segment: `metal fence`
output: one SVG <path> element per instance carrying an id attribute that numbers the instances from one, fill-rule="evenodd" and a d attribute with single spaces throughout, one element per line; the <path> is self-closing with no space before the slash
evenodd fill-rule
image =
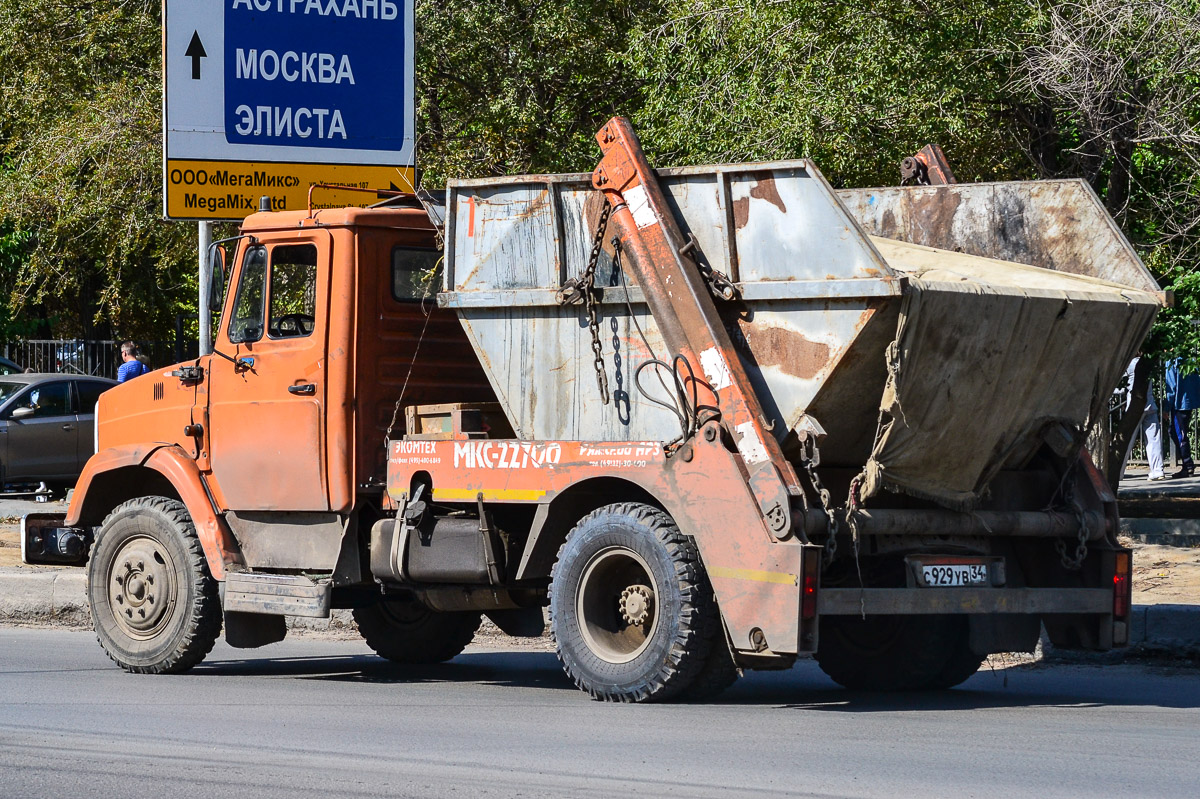
<path id="1" fill-rule="evenodd" d="M 121 362 L 120 351 L 121 342 L 74 339 L 64 340 L 26 340 L 4 345 L 4 356 L 22 367 L 37 372 L 83 374 L 115 378 Z M 168 341 L 137 342 L 152 367 L 163 366 L 198 357 L 198 341 Z"/>

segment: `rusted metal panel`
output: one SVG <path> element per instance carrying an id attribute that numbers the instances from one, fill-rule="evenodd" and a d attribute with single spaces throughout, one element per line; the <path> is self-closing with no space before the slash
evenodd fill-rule
<path id="1" fill-rule="evenodd" d="M 590 336 L 580 308 L 557 304 L 552 276 L 575 277 L 587 261 L 600 205 L 587 175 L 552 175 L 452 182 L 448 197 L 448 268 L 439 306 L 456 310 L 518 435 L 524 438 L 669 439 L 680 431 L 676 416 L 645 399 L 633 386 L 633 370 L 650 356 L 669 361 L 671 355 L 633 274 L 617 269 L 610 244 L 600 256 L 596 281 L 601 293 L 600 318 L 608 383 L 617 388 L 612 405 L 602 404 L 590 368 Z M 700 260 L 737 279 L 748 307 L 739 321 L 734 310 L 726 321 L 738 338 L 745 368 L 767 402 L 769 421 L 782 431 L 795 424 L 875 308 L 865 298 L 898 296 L 903 287 L 833 195 L 819 172 L 807 161 L 658 170 L 664 198 L 684 236 L 696 239 Z M 547 261 L 538 268 L 523 262 L 537 249 Z M 660 384 L 647 372 L 642 382 L 652 387 Z M 558 209 L 556 224 L 549 225 L 549 208 Z M 758 360 L 751 353 L 759 345 L 763 350 Z"/>
<path id="2" fill-rule="evenodd" d="M 887 351 L 898 336 L 902 302 L 928 267 L 941 276 L 921 282 L 925 293 L 962 293 L 961 323 L 992 318 L 1002 295 L 1019 299 L 1045 281 L 1028 271 L 1029 285 L 988 286 L 1012 278 L 979 270 L 959 276 L 955 266 L 892 264 L 881 250 L 888 238 L 937 248 L 950 260 L 973 254 L 1108 281 L 1088 288 L 1070 300 L 1138 305 L 1134 320 L 1087 358 L 1068 359 L 1095 373 L 1078 402 L 1049 414 L 1074 430 L 1086 425 L 1089 401 L 1105 395 L 1114 369 L 1163 295 L 1086 185 L 1078 181 L 932 186 L 833 192 L 809 161 L 658 170 L 663 202 L 674 213 L 682 238 L 694 238 L 699 261 L 736 279 L 743 303 L 718 306 L 771 429 L 781 438 L 805 416 L 816 419 L 827 432 L 821 448 L 825 465 L 862 469 L 870 460 L 888 381 Z M 675 415 L 651 403 L 633 385 L 634 369 L 650 357 L 670 360 L 660 319 L 650 317 L 632 268 L 618 269 L 609 245 L 598 259 L 597 280 L 605 373 L 620 392 L 610 406 L 601 402 L 592 364 L 591 340 L 582 307 L 557 305 L 552 277 L 576 277 L 586 264 L 597 212 L 585 174 L 451 182 L 448 224 L 456 244 L 440 305 L 456 310 L 518 437 L 529 439 L 668 440 L 680 433 Z M 991 454 L 993 439 L 1002 446 L 987 463 L 966 467 L 955 501 L 970 505 L 1003 463 L 1017 464 L 1040 443 L 1040 427 L 1019 414 L 1002 416 L 977 445 L 964 435 L 990 400 L 959 396 L 978 382 L 965 361 L 957 385 L 946 385 L 959 415 L 937 426 L 934 451 L 952 441 L 958 448 Z M 523 196 L 522 207 L 546 206 L 556 212 L 498 212 L 481 245 L 464 228 L 483 230 L 481 213 L 488 208 L 471 197 Z M 992 385 L 1042 385 L 1052 374 L 1031 375 L 1030 363 L 1005 359 L 1002 374 L 987 370 Z M 513 238 L 542 237 L 549 263 L 531 273 L 529 265 L 510 261 L 506 253 L 531 251 L 508 244 Z M 943 341 L 947 356 L 990 345 L 984 324 L 967 339 Z M 942 479 L 922 471 L 903 487 L 920 496 L 941 497 L 944 492 L 921 484 Z M 947 383 L 930 359 L 927 372 L 909 379 L 934 386 Z M 874 474 L 894 463 L 896 452 L 881 452 Z M 652 391 L 658 383 L 647 371 L 642 382 Z M 632 215 L 627 204 L 617 206 L 616 218 Z"/>
<path id="3" fill-rule="evenodd" d="M 806 160 L 656 170 L 666 203 L 677 219 L 683 236 L 695 238 L 702 261 L 741 282 L 816 280 L 790 296 L 829 297 L 831 281 L 864 279 L 872 282 L 862 291 L 899 293 L 899 287 L 876 280 L 893 275 L 834 194 L 817 168 Z M 448 192 L 448 264 L 445 287 L 447 292 L 482 292 L 498 289 L 558 288 L 560 282 L 546 282 L 555 269 L 567 277 L 578 273 L 586 262 L 599 209 L 588 174 L 562 174 L 450 181 Z M 839 287 L 844 296 L 866 296 L 852 293 L 852 284 Z M 542 257 L 542 265 L 526 263 L 532 257 Z M 558 218 L 551 219 L 551 208 L 558 208 Z"/>
<path id="4" fill-rule="evenodd" d="M 1079 179 L 838 190 L 837 195 L 867 233 L 911 243 L 1088 276 L 1157 294 L 1161 290 L 1088 185 Z"/>
<path id="5" fill-rule="evenodd" d="M 252 568 L 275 569 L 301 569 L 311 571 L 333 571 L 340 550 L 341 540 L 345 527 L 343 520 L 333 513 L 228 511 L 225 517 L 240 546 L 246 565 Z"/>
<path id="6" fill-rule="evenodd" d="M 1148 331 L 1158 307 L 1155 295 L 1092 278 L 877 238 L 876 243 L 894 269 L 910 273 L 910 290 L 904 297 L 896 344 L 888 349 L 889 379 L 883 398 L 878 438 L 865 470 L 863 498 L 885 488 L 932 500 L 962 511 L 974 507 L 997 472 L 1006 465 L 1019 469 L 1050 434 L 1065 434 L 1070 452 L 1084 443 L 1089 420 L 1099 417 L 1126 364 Z"/>
<path id="7" fill-rule="evenodd" d="M 840 280 L 889 276 L 891 272 L 838 202 L 822 176 L 810 163 L 801 162 L 794 167 L 729 173 L 740 280 L 747 283 L 781 280 Z M 694 214 L 692 228 L 698 227 L 702 216 Z"/>

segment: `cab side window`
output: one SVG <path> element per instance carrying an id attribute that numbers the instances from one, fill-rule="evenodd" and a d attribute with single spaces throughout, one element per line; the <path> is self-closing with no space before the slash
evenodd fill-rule
<path id="1" fill-rule="evenodd" d="M 391 255 L 392 269 L 392 292 L 394 299 L 402 301 L 411 300 L 420 300 L 435 295 L 440 289 L 442 253 L 433 249 L 422 249 L 398 246 L 393 248 Z"/>
<path id="2" fill-rule="evenodd" d="M 310 244 L 275 247 L 271 252 L 270 307 L 268 335 L 272 338 L 301 337 L 311 335 L 315 324 L 317 261 L 316 247 Z"/>
<path id="3" fill-rule="evenodd" d="M 267 255 L 265 247 L 255 246 L 246 251 L 244 258 L 239 283 L 228 328 L 228 338 L 231 343 L 247 343 L 261 340 L 263 333 L 263 325 Z"/>

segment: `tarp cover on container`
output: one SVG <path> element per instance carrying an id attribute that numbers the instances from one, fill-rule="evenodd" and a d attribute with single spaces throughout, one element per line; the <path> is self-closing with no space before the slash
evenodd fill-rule
<path id="1" fill-rule="evenodd" d="M 887 352 L 889 376 L 881 403 L 880 423 L 873 450 L 865 469 L 864 498 L 886 488 L 933 500 L 954 509 L 969 509 L 978 502 L 988 483 L 1005 464 L 1016 464 L 1033 455 L 1047 430 L 1064 425 L 1081 444 L 1089 424 L 1107 407 L 1108 396 L 1151 325 L 1159 302 L 1156 295 L 1096 279 L 872 237 L 872 241 L 892 269 L 908 276 L 896 339 Z M 1079 357 L 1097 348 L 1113 357 Z"/>

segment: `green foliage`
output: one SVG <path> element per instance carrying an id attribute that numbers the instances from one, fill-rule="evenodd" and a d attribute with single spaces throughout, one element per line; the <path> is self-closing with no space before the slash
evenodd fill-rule
<path id="1" fill-rule="evenodd" d="M 58 320 L 46 334 L 166 338 L 177 313 L 195 306 L 194 227 L 163 224 L 160 218 L 160 4 L 156 1 L 114 3 L 70 0 L 0 0 L 0 80 L 4 87 L 0 140 L 8 165 L 0 175 L 0 206 L 15 226 L 30 233 L 25 260 L 17 270 L 10 292 L 14 308 L 38 308 L 43 321 Z"/>
<path id="2" fill-rule="evenodd" d="M 960 180 L 1005 178 L 1019 170 L 1023 162 L 1000 122 L 997 89 L 1004 81 L 1004 59 L 988 53 L 1028 14 L 1027 2 L 969 0 L 961 4 L 930 4 L 908 0 L 885 0 L 864 5 L 804 0 L 694 0 L 672 7 L 670 18 L 640 33 L 628 55 L 634 71 L 645 80 L 645 105 L 634 117 L 643 142 L 658 163 L 695 162 L 810 157 L 835 185 L 886 185 L 898 181 L 899 161 L 932 140 L 947 152 Z"/>
<path id="3" fill-rule="evenodd" d="M 417 156 L 427 179 L 438 184 L 446 178 L 552 171 L 591 171 L 598 155 L 593 136 L 608 117 L 630 113 L 637 103 L 638 80 L 615 64 L 624 52 L 632 31 L 644 20 L 657 18 L 658 0 L 416 0 L 418 22 L 416 79 L 421 136 Z"/>
<path id="4" fill-rule="evenodd" d="M 32 332 L 34 325 L 15 314 L 8 301 L 18 273 L 25 259 L 31 235 L 26 232 L 14 229 L 11 223 L 0 220 L 0 340 L 9 341 Z"/>
<path id="5" fill-rule="evenodd" d="M 1175 292 L 1177 306 L 1162 315 L 1151 345 L 1172 353 L 1200 353 L 1200 336 L 1193 322 L 1200 310 L 1200 101 L 1200 1 L 1188 0 L 969 0 L 954 4 L 893 0 L 854 4 L 822 0 L 647 0 L 417 0 L 418 163 L 430 185 L 452 177 L 592 169 L 598 156 L 593 134 L 611 115 L 629 116 L 656 166 L 810 156 L 834 185 L 885 185 L 897 182 L 899 161 L 931 141 L 941 145 L 960 181 L 1079 175 L 1091 181 L 1154 272 Z M 0 319 L 0 332 L 13 335 L 40 323 L 43 332 L 167 338 L 178 313 L 195 316 L 195 226 L 161 221 L 160 12 L 159 0 L 0 0 Z"/>

